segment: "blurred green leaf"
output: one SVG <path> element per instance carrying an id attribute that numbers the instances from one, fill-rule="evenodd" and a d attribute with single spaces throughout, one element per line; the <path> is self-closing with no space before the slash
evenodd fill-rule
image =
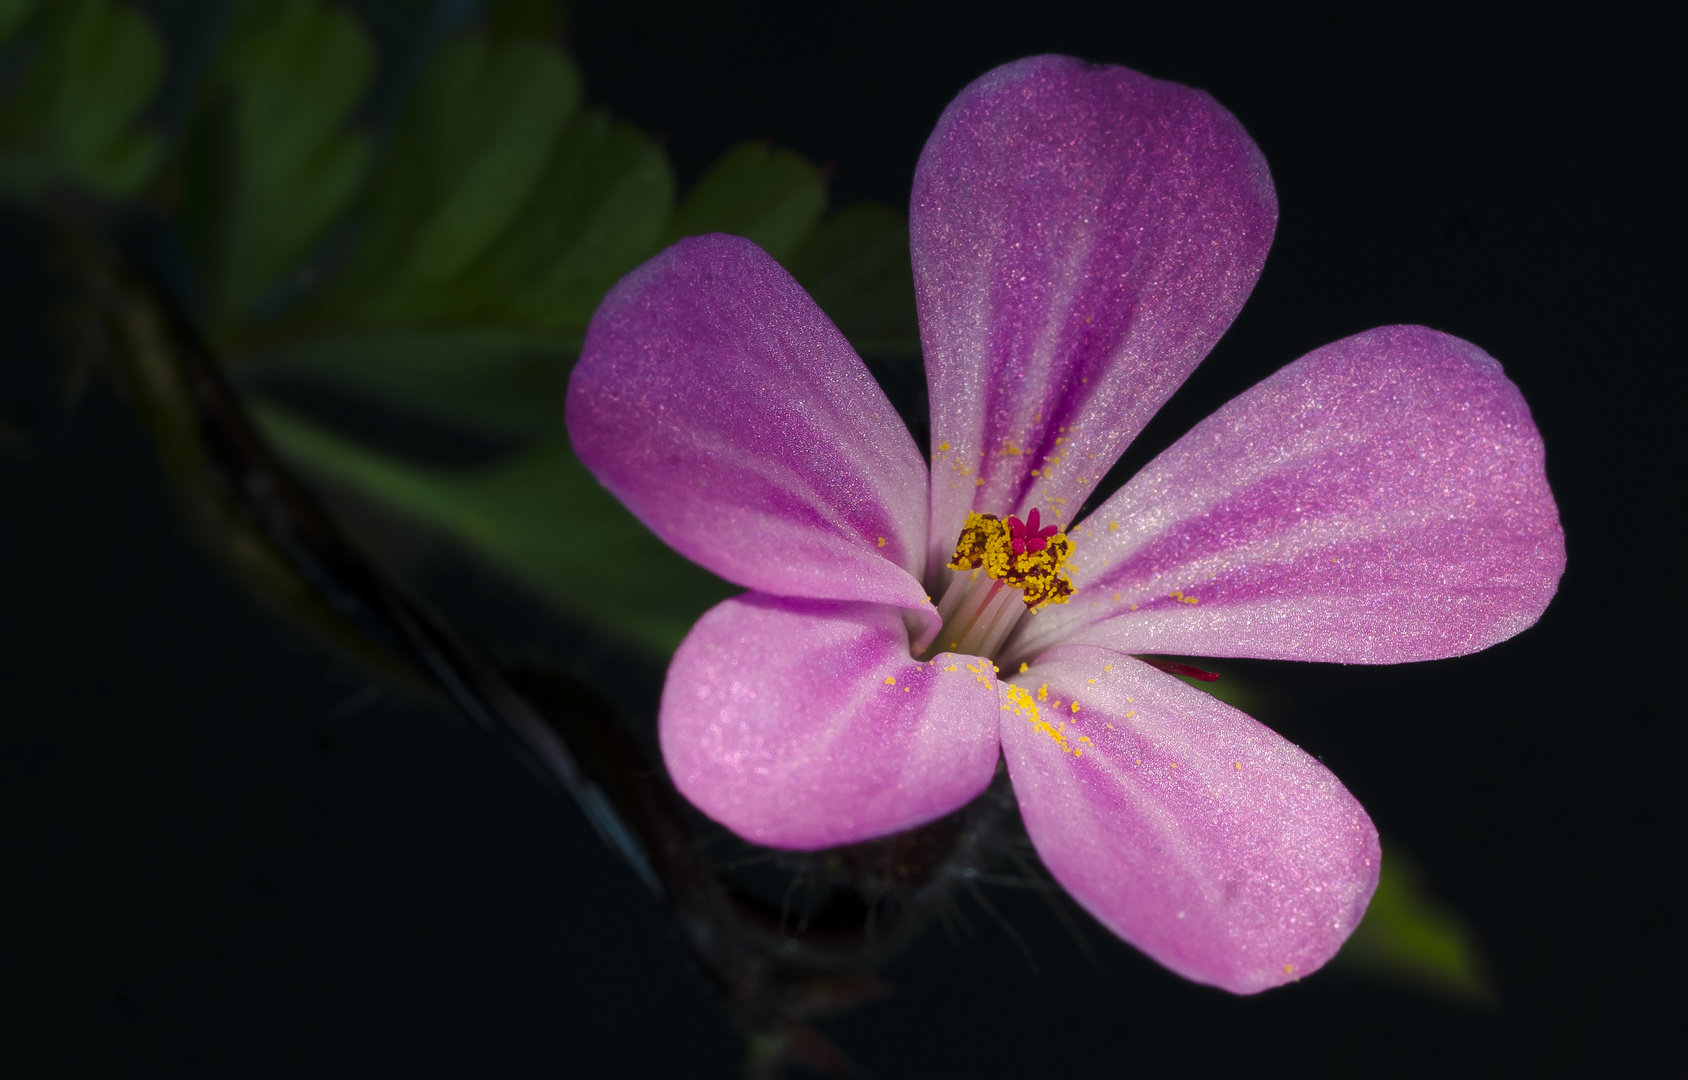
<path id="1" fill-rule="evenodd" d="M 739 590 L 675 554 L 626 511 L 579 463 L 560 433 L 497 465 L 469 471 L 418 467 L 368 449 L 274 406 L 254 403 L 253 414 L 267 436 L 294 462 L 334 481 L 353 486 L 380 503 L 440 530 L 523 582 L 574 617 L 660 656 L 669 655 L 702 612 Z"/>
<path id="2" fill-rule="evenodd" d="M 1483 974 L 1474 939 L 1459 917 L 1430 895 L 1416 866 L 1392 846 L 1383 857 L 1379 885 L 1363 920 L 1337 956 L 1341 965 L 1379 977 L 1412 983 L 1428 991 L 1476 1003 L 1493 1003 L 1495 996 Z"/>
<path id="3" fill-rule="evenodd" d="M 908 220 L 897 211 L 878 203 L 859 203 L 843 209 L 818 226 L 783 262 L 861 354 L 908 358 L 920 356 L 919 332 L 909 251 Z"/>
<path id="4" fill-rule="evenodd" d="M 26 51 L 24 65 L 0 106 L 0 190 L 15 198 L 34 199 L 54 180 L 66 180 L 108 197 L 132 195 L 150 178 L 163 157 L 160 138 L 140 125 L 141 117 L 161 83 L 165 65 L 164 45 L 154 28 L 136 9 L 108 0 L 61 0 L 43 9 L 28 31 L 40 33 L 38 47 Z"/>
<path id="5" fill-rule="evenodd" d="M 501 37 L 555 38 L 566 30 L 571 21 L 572 5 L 568 0 L 484 0 L 483 17 L 491 31 Z"/>
<path id="6" fill-rule="evenodd" d="M 594 109 L 583 114 L 561 138 L 541 180 L 507 234 L 473 273 L 474 285 L 482 291 L 478 315 L 484 322 L 506 321 L 528 327 L 566 332 L 578 339 L 605 292 L 628 271 L 656 252 L 673 206 L 675 182 L 665 156 L 652 140 L 629 125 L 612 121 L 606 113 Z"/>
<path id="7" fill-rule="evenodd" d="M 557 48 L 535 41 L 474 36 L 451 41 L 439 49 L 409 104 L 399 132 L 370 190 L 369 218 L 333 300 L 334 311 L 347 321 L 391 325 L 439 324 L 460 317 L 475 298 L 461 287 L 461 278 L 517 220 L 541 180 L 556 143 L 579 106 L 582 85 L 573 62 Z"/>
<path id="8" fill-rule="evenodd" d="M 244 311 L 308 254 L 355 197 L 369 169 L 372 151 L 365 136 L 347 129 L 350 116 L 366 94 L 374 72 L 375 54 L 369 38 L 350 13 L 320 0 L 248 0 L 237 7 L 223 53 L 213 72 L 210 99 L 190 134 L 185 207 L 189 228 L 198 241 L 202 274 L 214 323 Z"/>
<path id="9" fill-rule="evenodd" d="M 748 142 L 733 149 L 716 162 L 685 198 L 669 227 L 666 244 L 687 237 L 720 231 L 749 238 L 779 261 L 790 255 L 815 227 L 826 207 L 826 185 L 823 171 L 792 151 L 774 150 L 763 142 Z"/>
<path id="10" fill-rule="evenodd" d="M 401 407 L 448 426 L 492 435 L 531 436 L 560 428 L 568 375 L 579 346 L 579 339 L 493 326 L 409 331 L 355 331 L 312 339 L 287 350 L 246 356 L 241 369 L 254 374 L 283 374 L 332 385 Z"/>
<path id="11" fill-rule="evenodd" d="M 0 46 L 6 45 L 33 12 L 36 6 L 35 0 L 0 0 Z"/>

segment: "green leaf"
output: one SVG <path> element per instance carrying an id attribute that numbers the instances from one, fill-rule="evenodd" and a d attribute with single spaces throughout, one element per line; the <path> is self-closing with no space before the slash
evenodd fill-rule
<path id="1" fill-rule="evenodd" d="M 186 208 L 201 251 L 201 265 L 214 323 L 244 311 L 320 243 L 328 227 L 346 211 L 367 175 L 371 159 L 369 140 L 348 128 L 349 118 L 366 94 L 374 73 L 375 53 L 367 35 L 350 13 L 320 0 L 248 0 L 237 8 L 223 55 L 214 72 L 211 99 L 190 136 L 190 162 Z"/>
<path id="2" fill-rule="evenodd" d="M 672 212 L 675 183 L 665 156 L 653 141 L 629 125 L 612 121 L 606 113 L 596 110 L 584 113 L 561 139 L 533 195 L 498 246 L 474 271 L 473 284 L 481 290 L 480 319 L 581 335 L 603 295 L 621 276 L 658 250 L 664 228 Z"/>
<path id="3" fill-rule="evenodd" d="M 333 308 L 346 320 L 391 325 L 442 323 L 460 317 L 476 297 L 460 283 L 465 274 L 515 222 L 541 180 L 557 140 L 577 111 L 582 90 L 575 64 L 556 47 L 527 39 L 502 40 L 476 36 L 451 41 L 439 50 L 409 104 L 398 135 L 370 192 L 369 219 Z"/>
<path id="4" fill-rule="evenodd" d="M 1494 1003 L 1494 994 L 1483 974 L 1474 938 L 1458 916 L 1430 895 L 1415 864 L 1392 847 L 1383 858 L 1379 885 L 1363 920 L 1338 955 L 1339 964 L 1374 976 L 1411 983 L 1431 992 L 1475 1003 Z"/>
<path id="5" fill-rule="evenodd" d="M 720 231 L 749 238 L 779 261 L 791 254 L 814 228 L 826 207 L 825 173 L 811 163 L 789 150 L 774 150 L 762 142 L 748 142 L 729 151 L 701 179 L 681 204 L 668 230 L 667 244 L 684 237 Z"/>
<path id="6" fill-rule="evenodd" d="M 783 262 L 861 354 L 910 358 L 920 356 L 919 332 L 910 260 L 907 219 L 897 211 L 878 203 L 859 203 L 843 209 L 820 225 Z"/>
<path id="7" fill-rule="evenodd" d="M 377 453 L 276 407 L 257 402 L 252 410 L 264 433 L 294 462 L 323 476 L 362 491 L 381 504 L 441 531 L 529 586 L 573 617 L 662 657 L 670 654 L 701 613 L 739 590 L 673 553 L 601 488 L 570 451 L 565 435 L 557 434 L 501 464 L 476 470 L 446 470 L 420 467 Z"/>
<path id="8" fill-rule="evenodd" d="M 139 12 L 110 0 L 66 0 L 45 10 L 40 47 L 32 51 L 0 110 L 0 189 L 17 198 L 34 199 L 52 181 L 63 179 L 110 198 L 134 194 L 153 174 L 162 158 L 162 143 L 156 135 L 140 126 L 140 118 L 161 83 L 166 58 L 160 36 Z"/>
<path id="9" fill-rule="evenodd" d="M 498 326 L 484 326 L 411 331 L 353 331 L 317 338 L 283 349 L 240 357 L 240 370 L 250 374 L 282 374 L 324 383 L 399 406 L 448 426 L 492 435 L 532 436 L 560 427 L 568 375 L 579 348 L 579 339 Z"/>

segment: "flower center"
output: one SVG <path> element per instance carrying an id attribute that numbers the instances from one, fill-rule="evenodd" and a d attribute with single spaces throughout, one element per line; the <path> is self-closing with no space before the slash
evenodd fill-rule
<path id="1" fill-rule="evenodd" d="M 1024 612 L 1035 612 L 1048 603 L 1066 603 L 1074 588 L 1061 569 L 1074 548 L 1071 540 L 1054 525 L 1040 527 L 1039 511 L 1033 508 L 1024 522 L 1012 515 L 1005 521 L 992 514 L 969 514 L 948 567 L 957 572 L 937 606 L 944 625 L 928 652 L 949 651 L 991 657 L 1000 649 Z"/>

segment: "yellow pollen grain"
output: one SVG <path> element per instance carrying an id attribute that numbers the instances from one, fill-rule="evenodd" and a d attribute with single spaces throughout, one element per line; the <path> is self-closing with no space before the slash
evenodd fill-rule
<path id="1" fill-rule="evenodd" d="M 993 672 L 1000 673 L 1001 668 L 993 663 L 992 666 Z"/>
<path id="2" fill-rule="evenodd" d="M 1075 701 L 1071 703 L 1071 711 L 1076 714 L 1080 711 L 1080 706 L 1078 702 Z"/>
<path id="3" fill-rule="evenodd" d="M 948 665 L 944 670 L 952 672 L 957 670 L 957 665 L 953 664 Z"/>
<path id="4" fill-rule="evenodd" d="M 1117 520 L 1109 523 L 1109 531 L 1115 531 L 1119 528 Z"/>
<path id="5" fill-rule="evenodd" d="M 1288 974 L 1292 973 L 1294 969 L 1294 965 L 1287 963 L 1283 967 L 1284 972 Z"/>
<path id="6" fill-rule="evenodd" d="M 885 537 L 882 536 L 877 538 L 877 546 L 881 548 L 885 546 L 887 541 Z"/>
<path id="7" fill-rule="evenodd" d="M 1037 701 L 1048 701 L 1048 690 L 1047 683 L 1044 684 L 1042 684 L 1037 692 Z"/>
<path id="8" fill-rule="evenodd" d="M 950 445 L 947 441 L 942 443 L 941 443 L 938 449 L 941 451 L 946 451 L 950 449 Z"/>
<path id="9" fill-rule="evenodd" d="M 1027 671 L 1029 666 L 1027 662 L 1022 662 L 1019 668 L 1019 672 L 1023 673 Z"/>
<path id="10" fill-rule="evenodd" d="M 1041 471 L 1037 469 L 1033 469 L 1030 474 L 1033 476 L 1039 476 Z"/>
<path id="11" fill-rule="evenodd" d="M 912 688 L 906 686 L 903 688 L 903 692 L 908 693 L 912 692 Z"/>
<path id="12" fill-rule="evenodd" d="M 1105 673 L 1113 670 L 1113 666 L 1110 662 L 1110 664 L 1105 665 L 1104 669 Z"/>
<path id="13" fill-rule="evenodd" d="M 1087 685 L 1092 685 L 1096 683 L 1096 678 L 1092 678 L 1087 680 Z"/>
<path id="14" fill-rule="evenodd" d="M 896 683 L 896 679 L 891 676 L 887 676 L 884 681 L 885 685 L 894 686 Z"/>

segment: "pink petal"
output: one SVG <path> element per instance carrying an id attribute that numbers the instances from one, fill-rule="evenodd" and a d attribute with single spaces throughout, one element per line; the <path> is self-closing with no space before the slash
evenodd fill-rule
<path id="1" fill-rule="evenodd" d="M 575 452 L 605 487 L 676 551 L 735 583 L 781 595 L 871 601 L 931 610 L 918 579 L 925 566 L 927 476 L 916 445 L 878 386 L 842 335 L 786 271 L 754 244 L 741 238 L 716 234 L 683 240 L 628 275 L 607 295 L 590 324 L 581 358 L 571 377 L 566 412 Z"/>
<path id="2" fill-rule="evenodd" d="M 1179 975 L 1238 993 L 1253 993 L 1304 976 L 1326 963 L 1358 924 L 1377 884 L 1381 856 L 1375 827 L 1361 806 L 1325 767 L 1252 718 L 1138 661 L 1095 646 L 1066 646 L 1053 651 L 1011 682 L 1048 696 L 1033 711 L 1005 694 L 1001 741 L 1028 835 L 1052 876 L 1109 929 Z"/>
<path id="3" fill-rule="evenodd" d="M 1565 564 L 1563 533 L 1543 469 L 1543 445 L 1522 397 L 1495 361 L 1470 343 L 1420 326 L 1376 329 L 1324 347 L 1281 370 L 1221 409 L 1163 454 L 1075 530 L 1071 574 L 1078 591 L 1065 607 L 1044 609 L 1011 647 L 1023 656 L 1060 641 L 1091 641 L 1123 651 L 1368 663 L 1402 662 L 1466 654 L 1504 640 L 1534 623 L 1553 596 Z"/>
<path id="4" fill-rule="evenodd" d="M 999 67 L 968 86 L 943 114 L 919 161 L 911 204 L 912 253 L 932 409 L 934 558 L 946 559 L 969 510 L 1003 515 L 1039 506 L 1050 523 L 1069 523 L 1088 492 L 1227 328 L 1257 280 L 1276 225 L 1276 200 L 1265 161 L 1240 124 L 1206 94 L 1117 67 L 1095 66 L 1067 57 L 1042 56 Z"/>
<path id="5" fill-rule="evenodd" d="M 782 599 L 755 593 L 725 601 L 706 614 L 683 642 L 670 665 L 660 707 L 659 736 L 667 769 L 682 794 L 712 818 L 750 841 L 775 847 L 812 849 L 885 835 L 930 821 L 962 806 L 988 786 L 998 761 L 996 680 L 989 661 L 946 653 L 925 664 L 911 659 L 902 611 L 885 605 Z"/>

